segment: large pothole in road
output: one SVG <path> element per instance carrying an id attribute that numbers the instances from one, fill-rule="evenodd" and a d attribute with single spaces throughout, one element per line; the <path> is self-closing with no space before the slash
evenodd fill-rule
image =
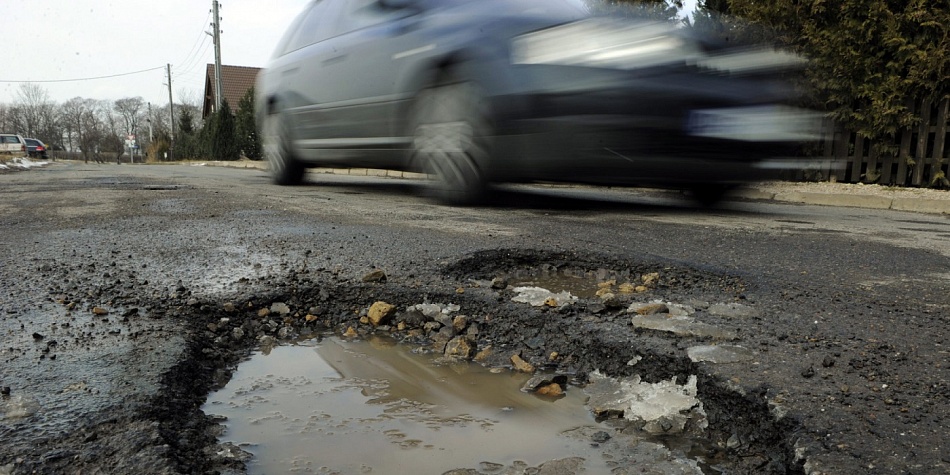
<path id="1" fill-rule="evenodd" d="M 736 317 L 755 311 L 755 306 L 740 301 L 745 290 L 740 279 L 660 263 L 611 261 L 603 257 L 521 251 L 493 251 L 474 255 L 445 267 L 443 277 L 411 285 L 376 271 L 357 284 L 322 273 L 296 273 L 266 282 L 276 292 L 231 302 L 188 302 L 200 323 L 193 345 L 194 360 L 184 363 L 165 379 L 173 393 L 188 395 L 190 411 L 181 411 L 181 398 L 170 398 L 158 415 L 183 467 L 191 471 L 229 467 L 263 473 L 295 470 L 328 473 L 439 473 L 522 473 L 555 469 L 559 473 L 639 473 L 646 468 L 661 473 L 718 473 L 723 471 L 798 472 L 786 439 L 795 422 L 775 419 L 764 401 L 705 371 L 709 363 L 742 364 L 751 352 L 737 344 Z M 524 288 L 543 289 L 551 294 L 525 296 Z"/>
<path id="2" fill-rule="evenodd" d="M 371 337 L 367 340 L 315 339 L 260 351 L 240 366 L 226 387 L 210 396 L 204 412 L 225 418 L 223 440 L 251 454 L 247 463 L 249 473 L 289 473 L 294 471 L 320 473 L 519 473 L 528 468 L 551 470 L 558 466 L 561 473 L 639 473 L 645 469 L 657 474 L 702 473 L 714 460 L 715 448 L 679 429 L 674 434 L 660 439 L 645 431 L 623 434 L 607 424 L 599 424 L 586 402 L 589 397 L 599 412 L 624 405 L 618 398 L 628 398 L 627 407 L 635 407 L 654 424 L 686 423 L 691 416 L 694 430 L 706 426 L 701 402 L 674 384 L 645 385 L 639 390 L 618 387 L 601 378 L 583 389 L 558 380 L 557 374 L 534 376 L 506 370 L 496 370 L 462 361 L 447 361 L 411 349 L 385 337 Z M 543 385 L 544 396 L 532 391 Z"/>

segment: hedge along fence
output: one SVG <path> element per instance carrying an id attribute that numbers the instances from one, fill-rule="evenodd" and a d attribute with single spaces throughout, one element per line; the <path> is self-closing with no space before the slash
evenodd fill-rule
<path id="1" fill-rule="evenodd" d="M 920 120 L 917 126 L 904 129 L 897 134 L 893 142 L 877 143 L 837 125 L 829 124 L 819 153 L 831 166 L 821 170 L 820 176 L 833 181 L 875 183 L 889 185 L 923 187 L 950 187 L 950 127 L 948 127 L 950 99 L 946 97 L 937 101 L 923 100 L 909 104 Z M 881 152 L 881 144 L 896 147 L 897 153 Z"/>

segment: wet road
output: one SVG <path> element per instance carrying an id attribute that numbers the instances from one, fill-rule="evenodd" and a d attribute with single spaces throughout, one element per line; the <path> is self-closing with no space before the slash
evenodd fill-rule
<path id="1" fill-rule="evenodd" d="M 738 279 L 729 297 L 757 309 L 756 315 L 711 318 L 739 335 L 736 343 L 754 351 L 755 361 L 738 364 L 694 364 L 711 382 L 750 401 L 758 399 L 791 428 L 777 443 L 790 453 L 786 461 L 792 471 L 839 473 L 946 473 L 950 468 L 944 434 L 948 416 L 947 318 L 950 313 L 950 218 L 932 215 L 753 202 L 729 203 L 716 210 L 696 209 L 675 193 L 569 187 L 511 187 L 500 191 L 491 207 L 449 209 L 417 196 L 418 182 L 378 178 L 311 174 L 305 187 L 276 188 L 257 170 L 180 166 L 122 166 L 55 163 L 46 168 L 0 175 L 0 228 L 4 229 L 0 297 L 0 387 L 11 389 L 2 399 L 0 474 L 71 466 L 110 472 L 156 467 L 173 474 L 201 456 L 200 435 L 162 425 L 166 413 L 154 408 L 155 398 L 171 398 L 168 375 L 181 371 L 190 354 L 189 336 L 199 331 L 188 317 L 213 303 L 249 300 L 287 286 L 289 275 L 304 268 L 328 272 L 340 286 L 355 285 L 374 267 L 386 270 L 389 285 L 426 292 L 451 292 L 467 282 L 447 278 L 442 270 L 475 253 L 497 250 L 531 251 L 543 265 L 545 256 L 583 256 L 583 262 L 615 259 Z M 686 347 L 697 342 L 661 334 L 670 358 L 686 359 Z"/>

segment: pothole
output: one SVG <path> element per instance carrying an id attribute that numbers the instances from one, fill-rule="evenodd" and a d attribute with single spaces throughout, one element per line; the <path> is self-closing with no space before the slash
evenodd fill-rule
<path id="1" fill-rule="evenodd" d="M 445 361 L 382 337 L 352 341 L 333 337 L 262 349 L 240 365 L 228 385 L 209 396 L 203 410 L 224 423 L 223 441 L 251 454 L 246 465 L 249 473 L 509 473 L 558 467 L 565 473 L 623 473 L 688 474 L 719 473 L 708 454 L 716 452 L 707 441 L 688 436 L 688 423 L 694 432 L 707 423 L 697 398 L 695 377 L 682 387 L 671 381 L 654 384 L 611 381 L 602 376 L 586 388 L 566 385 L 558 397 L 542 396 L 524 389 L 531 376 L 522 373 L 494 370 L 464 361 Z M 646 428 L 634 434 L 623 434 L 595 420 L 594 414 L 625 410 Z M 650 434 L 667 433 L 675 427 L 675 435 L 660 439 Z"/>
<path id="2" fill-rule="evenodd" d="M 334 473 L 394 470 L 385 460 L 430 458 L 462 450 L 448 444 L 450 439 L 462 440 L 462 448 L 477 450 L 444 470 L 465 469 L 459 473 L 506 473 L 552 463 L 562 473 L 576 473 L 587 464 L 605 464 L 612 473 L 639 473 L 635 460 L 654 452 L 681 465 L 667 473 L 717 473 L 722 472 L 799 473 L 787 436 L 798 427 L 792 419 L 775 420 L 768 403 L 759 396 L 709 374 L 704 368 L 716 364 L 748 364 L 750 352 L 713 334 L 667 332 L 635 326 L 634 319 L 642 316 L 633 304 L 667 308 L 658 318 L 678 317 L 738 322 L 753 315 L 746 306 L 714 303 L 735 300 L 745 286 L 738 278 L 654 263 L 614 263 L 524 251 L 513 258 L 510 252 L 492 251 L 447 268 L 451 278 L 416 287 L 402 284 L 398 275 L 353 282 L 321 270 L 260 279 L 274 293 L 225 302 L 208 302 L 192 297 L 185 308 L 199 324 L 193 351 L 196 359 L 168 376 L 169 393 L 198 390 L 201 404 L 208 391 L 226 388 L 209 399 L 208 413 L 227 416 L 229 428 L 220 445 L 179 441 L 184 460 L 200 460 L 202 469 L 243 466 L 243 450 L 262 458 L 263 449 L 291 450 L 271 457 L 295 470 Z M 670 389 L 676 399 L 699 401 L 676 410 L 675 417 L 629 417 L 637 412 L 614 408 L 598 413 L 599 424 L 577 399 L 594 373 L 625 383 L 633 400 L 645 401 Z M 595 294 L 567 305 L 533 305 L 514 301 L 510 282 L 502 288 L 490 284 L 495 277 L 512 278 L 543 266 L 558 280 L 580 278 Z M 552 402 L 521 391 L 521 382 L 533 375 L 560 379 L 567 396 Z M 199 412 L 190 417 L 179 412 L 180 403 L 173 400 L 163 410 L 168 434 L 178 434 L 196 418 L 204 421 L 212 438 L 214 422 Z M 532 426 L 504 432 L 499 425 L 524 414 L 545 433 L 528 437 L 508 434 L 529 433 Z M 281 441 L 253 435 L 237 426 L 241 412 L 256 412 L 247 419 L 255 431 L 272 425 Z M 375 365 L 389 365 L 412 354 L 429 359 L 413 363 L 414 373 L 392 368 L 383 376 Z M 626 282 L 642 284 L 647 290 L 605 301 L 604 287 L 616 292 Z M 672 315 L 677 302 L 701 302 L 699 314 Z M 503 394 L 527 400 L 522 406 L 491 401 Z M 481 449 L 499 441 L 514 452 L 495 454 Z M 441 386 L 440 400 L 414 396 Z M 548 447 L 580 447 L 587 452 L 546 452 Z M 466 442 L 486 432 L 496 437 L 490 442 Z M 559 417 L 571 413 L 555 426 L 543 426 L 543 419 Z M 242 367 L 236 363 L 251 351 L 260 351 Z M 536 456 L 527 447 L 536 441 L 545 441 Z M 395 452 L 390 458 L 374 459 L 384 448 Z M 269 465 L 258 473 L 288 471 Z M 288 344 L 302 339 L 316 339 L 306 346 Z M 330 437 L 332 441 L 306 441 L 309 436 Z M 351 369 L 361 364 L 370 365 L 364 374 Z M 331 463 L 338 443 L 343 457 Z M 564 269 L 581 269 L 582 275 L 564 274 Z M 335 356 L 320 355 L 335 344 Z M 400 342 L 396 349 L 390 348 L 387 338 Z M 408 471 L 431 472 L 424 465 Z M 254 366 L 268 369 L 252 376 Z M 305 373 L 284 374 L 296 367 Z M 334 367 L 346 358 L 348 367 Z M 328 332 L 335 337 L 318 340 Z"/>

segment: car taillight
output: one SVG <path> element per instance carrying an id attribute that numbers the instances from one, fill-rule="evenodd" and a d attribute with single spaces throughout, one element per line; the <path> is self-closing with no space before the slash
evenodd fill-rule
<path id="1" fill-rule="evenodd" d="M 21 151 L 27 151 L 27 149 L 26 145 L 21 145 Z"/>
<path id="2" fill-rule="evenodd" d="M 45 148 L 42 146 L 37 146 L 36 149 L 38 151 L 45 151 Z"/>

